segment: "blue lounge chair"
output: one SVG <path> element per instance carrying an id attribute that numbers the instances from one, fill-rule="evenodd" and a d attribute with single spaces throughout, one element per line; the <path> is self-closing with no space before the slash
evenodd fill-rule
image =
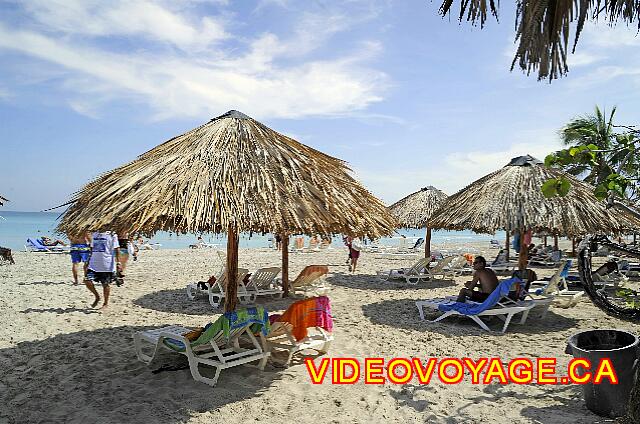
<path id="1" fill-rule="evenodd" d="M 61 246 L 45 246 L 39 238 L 27 238 L 25 246 L 25 251 L 30 252 L 36 252 L 57 253 L 64 253 L 68 250 Z"/>

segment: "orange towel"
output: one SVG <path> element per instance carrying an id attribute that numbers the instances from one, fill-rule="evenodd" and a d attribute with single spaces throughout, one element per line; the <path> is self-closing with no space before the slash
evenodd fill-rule
<path id="1" fill-rule="evenodd" d="M 330 304 L 328 297 L 323 296 L 300 300 L 293 303 L 277 321 L 290 323 L 293 327 L 292 334 L 297 341 L 304 339 L 307 335 L 307 328 L 312 327 L 319 327 L 331 332 L 333 327 Z"/>

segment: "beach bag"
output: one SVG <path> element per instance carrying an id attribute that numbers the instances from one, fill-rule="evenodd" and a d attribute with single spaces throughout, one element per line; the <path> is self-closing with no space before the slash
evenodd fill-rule
<path id="1" fill-rule="evenodd" d="M 351 244 L 351 248 L 356 251 L 361 251 L 361 250 L 363 247 L 360 241 L 358 240 L 353 240 Z"/>

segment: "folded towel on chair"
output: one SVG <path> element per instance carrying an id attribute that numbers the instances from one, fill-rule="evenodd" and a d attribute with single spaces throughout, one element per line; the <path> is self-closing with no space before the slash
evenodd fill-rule
<path id="1" fill-rule="evenodd" d="M 333 324 L 330 303 L 328 296 L 319 296 L 298 301 L 292 304 L 283 315 L 279 317 L 278 322 L 288 322 L 293 326 L 292 335 L 298 342 L 307 336 L 307 328 L 314 327 L 319 327 L 331 332 L 333 328 Z"/>

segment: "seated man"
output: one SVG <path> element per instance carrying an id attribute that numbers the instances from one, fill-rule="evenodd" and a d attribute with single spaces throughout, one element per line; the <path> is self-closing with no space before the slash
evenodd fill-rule
<path id="1" fill-rule="evenodd" d="M 494 271 L 486 267 L 486 259 L 481 256 L 476 256 L 473 262 L 474 273 L 472 281 L 465 283 L 465 288 L 461 289 L 457 301 L 463 303 L 468 299 L 477 302 L 483 302 L 495 289 L 498 285 L 498 279 Z M 473 289 L 479 286 L 480 288 L 479 292 Z"/>
<path id="2" fill-rule="evenodd" d="M 66 246 L 66 243 L 63 241 L 59 239 L 57 239 L 54 241 L 48 237 L 44 236 L 40 238 L 42 239 L 41 240 L 42 244 L 46 246 L 54 246 L 59 245 Z"/>

